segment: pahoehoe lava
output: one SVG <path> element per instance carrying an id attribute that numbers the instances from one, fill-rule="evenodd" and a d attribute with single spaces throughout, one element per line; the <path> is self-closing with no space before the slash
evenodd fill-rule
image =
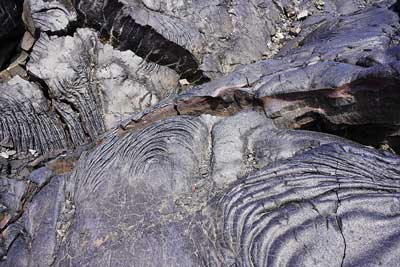
<path id="1" fill-rule="evenodd" d="M 197 267 L 226 266 L 249 267 L 279 266 L 396 267 L 400 260 L 400 40 L 399 0 L 284 0 L 186 1 L 164 0 L 38 0 L 0 1 L 0 211 L 0 266 L 20 267 L 49 266 L 189 266 Z"/>
<path id="2" fill-rule="evenodd" d="M 164 66 L 168 66 L 180 74 L 181 78 L 193 83 L 203 83 L 210 80 L 198 68 L 198 64 L 195 58 L 189 51 L 163 36 L 157 32 L 149 25 L 143 25 L 137 22 L 130 12 L 137 6 L 127 7 L 121 2 L 117 0 L 103 1 L 93 4 L 92 1 L 80 0 L 76 4 L 78 7 L 78 11 L 83 25 L 95 28 L 100 32 L 102 38 L 110 39 L 112 45 L 121 50 L 131 50 L 139 56 L 147 60 Z M 102 20 L 97 19 L 102 17 Z"/>

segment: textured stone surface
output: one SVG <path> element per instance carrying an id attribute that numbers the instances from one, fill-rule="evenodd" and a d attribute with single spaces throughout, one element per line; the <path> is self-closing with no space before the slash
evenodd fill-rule
<path id="1" fill-rule="evenodd" d="M 27 151 L 31 149 L 42 152 L 54 149 L 63 148 L 67 146 L 66 137 L 63 129 L 55 114 L 50 108 L 48 102 L 43 93 L 36 84 L 28 82 L 17 76 L 5 84 L 0 85 L 1 96 L 0 99 L 0 108 L 1 112 L 0 123 L 0 140 L 10 139 L 12 144 L 11 147 L 18 151 Z"/>
<path id="2" fill-rule="evenodd" d="M 58 32 L 67 31 L 69 26 L 71 28 L 71 23 L 75 22 L 77 18 L 77 14 L 73 5 L 73 1 L 67 0 L 29 0 L 25 1 L 26 15 L 29 16 L 33 25 L 28 25 L 31 27 L 37 29 L 42 32 Z"/>
<path id="3" fill-rule="evenodd" d="M 113 50 L 111 46 L 102 44 L 96 33 L 88 29 L 80 29 L 71 37 L 51 38 L 45 34 L 37 42 L 33 49 L 27 68 L 33 74 L 46 82 L 54 104 L 57 110 L 68 123 L 68 128 L 78 132 L 77 122 L 67 121 L 75 113 L 73 109 L 78 110 L 82 126 L 93 139 L 104 131 L 105 125 L 109 127 L 117 122 L 121 118 L 135 111 L 139 111 L 156 103 L 161 99 L 173 93 L 178 86 L 178 76 L 168 68 L 145 62 L 143 58 L 138 57 L 129 51 L 123 52 Z M 80 143 L 78 137 L 77 137 L 76 143 Z M 84 135 L 84 129 L 80 133 Z M 80 139 L 84 139 L 83 135 Z"/>
<path id="4" fill-rule="evenodd" d="M 21 15 L 22 13 L 22 5 L 23 1 L 21 0 L 12 1 L 2 0 L 0 3 L 0 70 L 3 70 L 9 63 L 18 46 L 18 42 L 23 33 L 23 27 Z"/>
<path id="5" fill-rule="evenodd" d="M 20 2 L 0 1 L 0 18 L 4 18 L 0 33 L 0 63 L 2 67 L 0 89 L 0 266 L 349 266 L 398 266 L 400 251 L 400 159 L 397 155 L 400 151 L 400 30 L 398 1 L 328 0 L 323 1 L 259 0 L 244 1 L 114 0 L 53 0 L 31 1 Z"/>
<path id="6" fill-rule="evenodd" d="M 215 221 L 210 223 L 209 238 L 214 248 L 208 256 L 215 266 L 228 265 L 246 266 L 395 266 L 398 259 L 398 245 L 399 195 L 397 187 L 399 176 L 399 171 L 388 166 L 399 166 L 398 157 L 382 155 L 370 150 L 356 148 L 352 146 L 333 144 L 319 147 L 284 161 L 278 161 L 269 167 L 264 168 L 232 186 L 223 196 L 219 198 L 207 212 L 206 216 L 214 217 Z M 373 259 L 366 257 L 373 251 L 374 255 Z"/>

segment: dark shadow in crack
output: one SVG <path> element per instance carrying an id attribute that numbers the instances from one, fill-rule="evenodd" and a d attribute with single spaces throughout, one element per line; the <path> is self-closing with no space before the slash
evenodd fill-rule
<path id="1" fill-rule="evenodd" d="M 6 69 L 18 56 L 20 51 L 20 43 L 25 32 L 24 25 L 22 19 L 23 0 L 17 0 L 13 1 L 5 0 L 1 0 L 0 3 L 0 71 Z"/>
<path id="2" fill-rule="evenodd" d="M 143 25 L 137 22 L 129 13 L 124 11 L 124 5 L 120 2 L 116 0 L 107 1 L 102 8 L 98 7 L 87 1 L 81 0 L 74 3 L 77 7 L 79 24 L 85 26 L 91 27 L 100 32 L 101 39 L 105 41 L 109 41 L 115 48 L 123 51 L 130 50 L 147 61 L 171 68 L 177 72 L 181 77 L 181 79 L 186 79 L 193 84 L 201 84 L 210 81 L 210 78 L 205 75 L 199 68 L 199 64 L 194 56 L 190 51 L 178 44 L 168 39 L 154 29 L 149 25 Z"/>

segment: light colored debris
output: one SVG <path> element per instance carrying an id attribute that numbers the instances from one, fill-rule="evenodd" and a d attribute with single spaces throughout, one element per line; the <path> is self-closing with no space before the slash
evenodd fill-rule
<path id="1" fill-rule="evenodd" d="M 304 10 L 300 11 L 297 15 L 297 20 L 302 20 L 308 17 L 310 14 L 308 10 Z"/>
<path id="2" fill-rule="evenodd" d="M 289 33 L 294 36 L 296 36 L 301 32 L 301 28 L 299 27 L 292 27 L 289 29 Z"/>
<path id="3" fill-rule="evenodd" d="M 9 157 L 15 155 L 17 152 L 14 150 L 7 150 L 2 152 L 1 151 L 0 156 L 6 159 L 9 159 Z"/>
<path id="4" fill-rule="evenodd" d="M 39 153 L 35 150 L 31 149 L 29 149 L 29 153 L 34 156 L 37 156 L 38 154 Z"/>
<path id="5" fill-rule="evenodd" d="M 315 7 L 319 10 L 323 10 L 325 5 L 325 2 L 321 0 L 319 0 L 315 3 Z"/>
<path id="6" fill-rule="evenodd" d="M 278 32 L 277 31 L 273 37 L 272 36 L 272 41 L 275 43 L 277 43 L 284 39 L 285 37 L 283 33 L 279 31 Z"/>
<path id="7" fill-rule="evenodd" d="M 13 146 L 11 138 L 8 136 L 7 136 L 1 141 L 0 142 L 0 146 L 3 147 L 8 148 L 12 148 Z"/>
<path id="8" fill-rule="evenodd" d="M 292 6 L 287 6 L 289 7 L 285 8 L 285 11 L 288 18 L 290 18 L 295 17 L 297 12 L 298 12 L 297 8 Z"/>
<path id="9" fill-rule="evenodd" d="M 179 80 L 179 82 L 181 86 L 185 86 L 190 85 L 190 84 L 187 79 L 183 79 Z"/>
<path id="10" fill-rule="evenodd" d="M 33 47 L 35 40 L 31 33 L 27 31 L 24 35 L 22 40 L 21 47 L 23 50 L 28 51 Z"/>

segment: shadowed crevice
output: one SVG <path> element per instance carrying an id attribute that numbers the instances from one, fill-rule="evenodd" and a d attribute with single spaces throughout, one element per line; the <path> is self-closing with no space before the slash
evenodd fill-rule
<path id="1" fill-rule="evenodd" d="M 281 123 L 291 128 L 309 130 L 332 134 L 346 138 L 360 143 L 365 145 L 377 147 L 388 146 L 398 153 L 400 152 L 399 124 L 400 120 L 400 116 L 397 111 L 400 109 L 400 101 L 398 101 L 398 86 L 399 80 L 395 78 L 370 78 L 358 80 L 334 90 L 321 90 L 310 92 L 287 94 L 273 97 L 274 105 L 281 105 L 281 109 L 273 115 L 278 123 Z"/>
<path id="2" fill-rule="evenodd" d="M 22 19 L 23 0 L 17 0 L 13 1 L 5 0 L 1 0 L 0 3 L 0 70 L 6 69 L 10 64 L 19 55 L 20 49 L 20 43 L 22 38 L 25 31 Z"/>
<path id="3" fill-rule="evenodd" d="M 398 14 L 400 17 L 400 1 L 398 0 L 397 1 L 393 6 L 390 7 L 391 11 L 392 10 Z"/>
<path id="4" fill-rule="evenodd" d="M 249 109 L 264 111 L 267 117 L 271 118 L 277 127 L 282 128 L 311 130 L 340 136 L 367 145 L 377 147 L 387 145 L 398 153 L 400 152 L 399 126 L 400 122 L 400 106 L 398 86 L 399 81 L 395 78 L 371 78 L 367 79 L 360 79 L 335 89 L 324 89 L 308 92 L 298 92 L 279 95 L 259 97 L 250 92 L 245 91 L 240 88 L 222 90 L 217 96 L 181 96 L 173 101 L 154 108 L 121 125 L 119 133 L 123 135 L 130 130 L 141 129 L 163 118 L 184 115 L 199 116 L 203 114 L 208 114 L 218 116 L 229 116 L 242 110 Z"/>
<path id="5" fill-rule="evenodd" d="M 104 7 L 95 7 L 89 2 L 82 0 L 76 2 L 79 23 L 85 26 L 92 27 L 98 31 L 103 41 L 110 41 L 113 46 L 121 51 L 130 50 L 139 56 L 150 62 L 169 67 L 177 72 L 181 77 L 181 79 L 187 79 L 190 83 L 197 84 L 208 82 L 210 79 L 199 69 L 199 65 L 196 59 L 188 50 L 174 42 L 169 40 L 159 33 L 149 25 L 143 25 L 137 22 L 129 13 L 124 10 L 124 5 L 120 2 L 116 0 L 107 1 Z"/>

